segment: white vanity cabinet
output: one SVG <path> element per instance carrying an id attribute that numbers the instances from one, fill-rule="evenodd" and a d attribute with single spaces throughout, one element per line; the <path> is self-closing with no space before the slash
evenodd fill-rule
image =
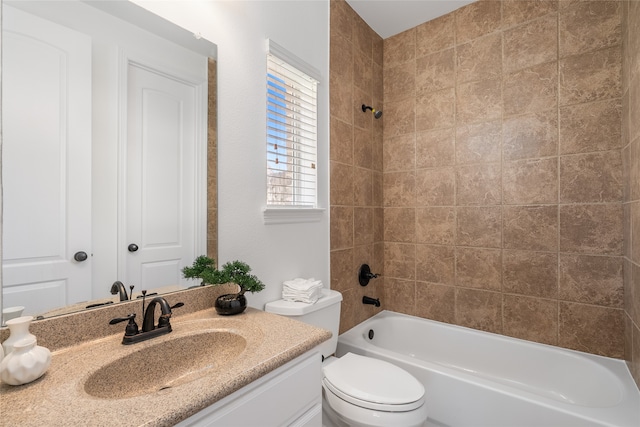
<path id="1" fill-rule="evenodd" d="M 237 427 L 305 426 L 312 427 L 322 427 L 321 370 L 321 356 L 317 350 L 311 350 L 269 373 L 178 424 L 178 427 L 196 426 Z"/>

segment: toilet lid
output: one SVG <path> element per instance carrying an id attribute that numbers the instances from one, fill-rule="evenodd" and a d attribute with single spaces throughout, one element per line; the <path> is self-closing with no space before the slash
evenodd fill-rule
<path id="1" fill-rule="evenodd" d="M 388 362 L 351 353 L 347 353 L 334 362 L 323 368 L 324 384 L 335 394 L 344 400 L 356 405 L 372 409 L 391 411 L 406 411 L 418 408 L 422 405 L 425 391 L 423 385 L 406 371 Z"/>

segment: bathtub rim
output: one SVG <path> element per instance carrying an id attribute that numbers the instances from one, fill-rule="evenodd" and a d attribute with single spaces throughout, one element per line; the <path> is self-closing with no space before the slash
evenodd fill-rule
<path id="1" fill-rule="evenodd" d="M 379 357 L 392 362 L 396 360 L 419 369 L 424 369 L 505 395 L 509 395 L 528 402 L 606 426 L 618 426 L 635 425 L 634 408 L 640 411 L 640 391 L 632 377 L 628 367 L 624 360 L 584 352 L 522 339 L 433 320 L 387 310 L 384 310 L 346 331 L 338 337 L 338 348 L 335 355 L 341 356 L 345 346 L 361 349 L 361 354 L 373 357 Z M 464 374 L 460 370 L 437 363 L 412 358 L 372 344 L 364 337 L 374 320 L 382 320 L 388 317 L 403 317 L 434 324 L 446 328 L 458 329 L 464 332 L 489 336 L 500 341 L 515 341 L 528 346 L 541 346 L 554 351 L 563 352 L 583 357 L 594 362 L 610 372 L 620 382 L 622 389 L 622 398 L 618 404 L 606 407 L 591 407 L 565 403 L 554 399 L 482 377 L 470 374 Z M 640 412 L 636 419 L 640 421 Z"/>

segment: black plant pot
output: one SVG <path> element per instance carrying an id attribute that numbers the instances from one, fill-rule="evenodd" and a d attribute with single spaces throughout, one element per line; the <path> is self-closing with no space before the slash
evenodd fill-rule
<path id="1" fill-rule="evenodd" d="M 215 308 L 217 313 L 223 315 L 233 315 L 241 313 L 245 310 L 247 306 L 247 302 L 246 297 L 242 294 L 226 294 L 218 297 L 215 302 Z"/>

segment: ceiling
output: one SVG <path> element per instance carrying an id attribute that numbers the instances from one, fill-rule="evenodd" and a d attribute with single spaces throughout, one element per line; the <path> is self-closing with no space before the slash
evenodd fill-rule
<path id="1" fill-rule="evenodd" d="M 473 0 L 346 0 L 359 16 L 380 36 L 385 39 L 425 22 L 446 14 L 465 5 L 473 2 Z"/>

